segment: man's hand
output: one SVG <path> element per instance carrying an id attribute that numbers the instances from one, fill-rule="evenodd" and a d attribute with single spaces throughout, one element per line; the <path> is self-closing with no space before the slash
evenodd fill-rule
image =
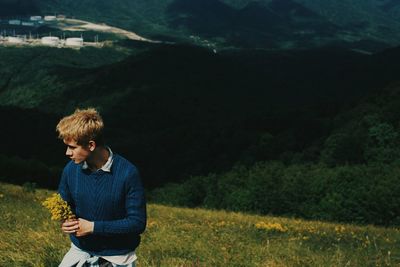
<path id="1" fill-rule="evenodd" d="M 84 236 L 93 233 L 94 227 L 94 222 L 91 222 L 81 218 L 78 219 L 70 220 L 62 222 L 61 228 L 64 233 L 70 234 L 74 234 L 78 237 Z"/>
<path id="2" fill-rule="evenodd" d="M 78 229 L 75 234 L 78 237 L 84 236 L 89 234 L 93 233 L 94 227 L 94 222 L 88 221 L 84 219 L 80 218 L 78 220 Z"/>
<path id="3" fill-rule="evenodd" d="M 77 232 L 79 228 L 79 221 L 75 219 L 73 220 L 69 220 L 65 221 L 61 224 L 61 228 L 63 232 L 69 234 L 73 234 Z"/>

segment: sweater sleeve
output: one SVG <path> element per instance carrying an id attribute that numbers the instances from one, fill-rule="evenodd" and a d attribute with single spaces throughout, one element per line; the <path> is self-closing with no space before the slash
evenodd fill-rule
<path id="1" fill-rule="evenodd" d="M 134 233 L 139 234 L 145 231 L 146 223 L 146 205 L 145 201 L 144 190 L 141 183 L 138 171 L 134 169 L 127 179 L 126 184 L 126 194 L 125 201 L 126 213 L 126 217 L 121 219 L 108 221 L 94 221 L 94 227 L 93 234 L 105 235 L 114 234 Z"/>

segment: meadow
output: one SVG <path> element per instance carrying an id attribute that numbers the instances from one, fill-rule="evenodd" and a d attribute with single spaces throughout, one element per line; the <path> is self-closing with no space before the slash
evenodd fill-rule
<path id="1" fill-rule="evenodd" d="M 142 243 L 137 251 L 139 267 L 144 266 L 338 266 L 400 266 L 400 228 L 387 228 L 364 225 L 339 224 L 319 221 L 309 221 L 291 218 L 252 215 L 232 212 L 171 207 L 150 203 L 148 207 L 148 222 L 146 231 L 142 236 Z M 0 183 L 0 266 L 57 266 L 69 247 L 69 238 L 60 231 L 58 222 L 51 221 L 49 213 L 40 203 L 54 192 L 49 190 L 35 190 L 28 186 L 24 187 Z"/>

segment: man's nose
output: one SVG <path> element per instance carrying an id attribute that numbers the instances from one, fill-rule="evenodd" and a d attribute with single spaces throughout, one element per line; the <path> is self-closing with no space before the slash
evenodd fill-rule
<path id="1" fill-rule="evenodd" d="M 71 156 L 72 155 L 72 151 L 68 148 L 66 150 L 66 156 Z"/>

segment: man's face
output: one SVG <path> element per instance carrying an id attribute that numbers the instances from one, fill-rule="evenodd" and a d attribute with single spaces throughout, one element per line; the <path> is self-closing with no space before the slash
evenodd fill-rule
<path id="1" fill-rule="evenodd" d="M 90 148 L 89 150 L 89 144 L 88 146 L 84 146 L 78 145 L 76 141 L 74 140 L 68 140 L 64 139 L 63 141 L 66 145 L 67 147 L 66 152 L 66 156 L 70 158 L 74 163 L 78 164 L 86 160 L 90 156 L 91 152 Z"/>

